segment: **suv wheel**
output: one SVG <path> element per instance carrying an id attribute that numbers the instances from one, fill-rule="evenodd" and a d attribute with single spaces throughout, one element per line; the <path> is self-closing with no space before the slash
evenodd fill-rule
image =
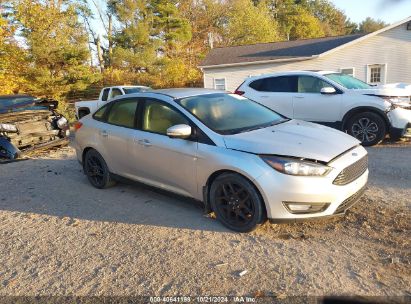
<path id="1" fill-rule="evenodd" d="M 257 191 L 253 185 L 245 178 L 237 174 L 231 173 L 227 173 L 219 176 L 215 179 L 210 188 L 210 201 L 212 209 L 215 213 L 218 220 L 224 225 L 230 229 L 239 232 L 249 232 L 255 229 L 260 224 L 264 222 L 266 218 L 264 204 Z"/>
<path id="2" fill-rule="evenodd" d="M 101 155 L 95 150 L 89 150 L 86 154 L 84 160 L 84 169 L 86 176 L 87 174 L 88 179 L 93 186 L 99 189 L 107 188 L 115 184 L 115 183 L 112 179 L 106 163 Z"/>
<path id="3" fill-rule="evenodd" d="M 386 126 L 385 122 L 381 116 L 375 113 L 369 112 L 365 112 L 354 115 L 348 122 L 347 125 L 347 130 L 349 134 L 361 141 L 363 146 L 370 146 L 375 145 L 382 141 L 385 137 L 386 133 Z"/>

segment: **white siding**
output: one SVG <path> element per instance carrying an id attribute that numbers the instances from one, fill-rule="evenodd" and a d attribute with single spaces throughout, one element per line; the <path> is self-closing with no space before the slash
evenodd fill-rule
<path id="1" fill-rule="evenodd" d="M 394 83 L 398 82 L 411 83 L 411 31 L 407 31 L 406 24 L 402 25 L 364 40 L 353 45 L 337 50 L 334 52 L 319 58 L 302 61 L 278 63 L 271 63 L 215 68 L 204 68 L 204 84 L 206 88 L 213 88 L 215 79 L 225 78 L 227 90 L 234 91 L 246 78 L 250 76 L 283 71 L 304 70 L 331 70 L 338 71 L 342 68 L 352 67 L 355 68 L 355 77 L 367 82 L 367 65 L 378 64 L 386 64 L 387 72 L 386 83 Z"/>

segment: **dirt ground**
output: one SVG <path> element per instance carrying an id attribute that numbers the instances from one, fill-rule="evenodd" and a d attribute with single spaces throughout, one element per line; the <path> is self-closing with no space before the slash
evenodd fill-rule
<path id="1" fill-rule="evenodd" d="M 135 184 L 121 184 L 106 190 L 98 190 L 91 187 L 75 158 L 74 150 L 68 147 L 44 155 L 36 159 L 0 165 L 0 295 L 148 295 L 271 295 L 281 297 L 295 295 L 317 295 L 411 296 L 411 143 L 406 144 L 384 145 L 368 149 L 370 156 L 370 182 L 365 196 L 343 219 L 299 224 L 267 224 L 251 234 L 237 234 L 226 229 L 215 220 L 203 214 L 201 206 L 194 201 Z"/>

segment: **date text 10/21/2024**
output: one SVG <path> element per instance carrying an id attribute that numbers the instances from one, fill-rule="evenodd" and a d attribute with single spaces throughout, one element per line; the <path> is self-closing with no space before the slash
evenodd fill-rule
<path id="1" fill-rule="evenodd" d="M 149 299 L 150 303 L 234 303 L 256 303 L 256 298 L 252 297 L 240 296 L 224 297 L 226 296 L 197 296 L 193 297 L 189 296 L 172 296 L 168 297 L 150 297 Z"/>

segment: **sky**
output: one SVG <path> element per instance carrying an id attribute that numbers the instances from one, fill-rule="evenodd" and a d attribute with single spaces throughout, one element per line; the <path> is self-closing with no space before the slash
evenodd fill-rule
<path id="1" fill-rule="evenodd" d="M 391 0 L 393 1 L 383 0 L 330 0 L 337 7 L 343 10 L 348 17 L 353 21 L 357 23 L 363 21 L 367 17 L 371 17 L 375 19 L 380 19 L 388 23 L 394 23 L 404 19 L 411 16 L 411 0 L 405 0 L 399 1 Z"/>

